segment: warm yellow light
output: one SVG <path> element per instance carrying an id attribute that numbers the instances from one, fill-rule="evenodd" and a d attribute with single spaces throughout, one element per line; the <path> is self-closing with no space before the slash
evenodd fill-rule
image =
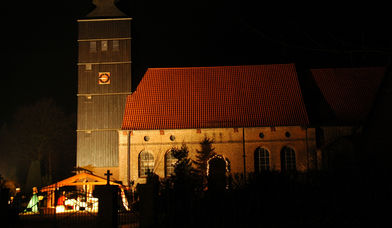
<path id="1" fill-rule="evenodd" d="M 64 205 L 58 205 L 60 206 L 56 206 L 56 213 L 64 213 L 65 212 L 65 208 Z"/>

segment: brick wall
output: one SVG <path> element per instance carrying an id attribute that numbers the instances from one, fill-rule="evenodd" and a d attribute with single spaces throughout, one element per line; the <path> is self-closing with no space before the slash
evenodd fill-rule
<path id="1" fill-rule="evenodd" d="M 184 142 L 188 147 L 190 152 L 189 157 L 195 160 L 196 149 L 200 149 L 200 142 L 206 137 L 216 140 L 213 145 L 216 153 L 223 156 L 229 160 L 231 164 L 231 173 L 244 173 L 244 158 L 243 156 L 245 148 L 245 164 L 246 172 L 254 172 L 254 153 L 257 147 L 262 147 L 266 149 L 270 152 L 270 165 L 272 170 L 280 170 L 281 166 L 280 153 L 283 147 L 287 146 L 293 148 L 296 154 L 296 166 L 298 171 L 304 171 L 315 168 L 316 160 L 316 153 L 315 128 L 305 128 L 298 126 L 288 126 L 286 127 L 267 127 L 241 128 L 220 128 L 198 129 L 145 130 L 129 131 L 119 131 L 119 179 L 127 184 L 128 174 L 127 168 L 128 164 L 129 144 L 128 140 L 131 139 L 130 168 L 130 179 L 138 183 L 143 183 L 146 178 L 139 178 L 138 167 L 138 154 L 145 149 L 153 154 L 155 163 L 154 172 L 163 178 L 165 174 L 165 153 L 173 147 L 180 147 Z M 243 134 L 245 134 L 245 147 L 243 141 Z M 148 136 L 148 141 L 145 140 L 145 136 Z"/>

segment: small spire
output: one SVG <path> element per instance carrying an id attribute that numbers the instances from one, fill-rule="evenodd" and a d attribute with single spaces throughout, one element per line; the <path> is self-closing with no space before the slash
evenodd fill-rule
<path id="1" fill-rule="evenodd" d="M 125 14 L 116 7 L 114 3 L 117 1 L 115 0 L 93 0 L 93 3 L 96 7 L 93 11 L 89 13 L 86 17 L 90 18 L 97 17 L 123 17 L 128 16 Z"/>

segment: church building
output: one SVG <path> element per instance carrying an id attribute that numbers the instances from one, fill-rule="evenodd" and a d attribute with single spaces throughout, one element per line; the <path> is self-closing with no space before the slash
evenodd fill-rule
<path id="1" fill-rule="evenodd" d="M 200 150 L 200 142 L 206 138 L 212 139 L 217 158 L 225 162 L 227 174 L 245 174 L 269 170 L 285 172 L 296 171 L 304 172 L 319 169 L 324 166 L 326 156 L 324 149 L 341 137 L 353 134 L 359 129 L 371 109 L 381 82 L 385 74 L 385 68 L 312 69 L 299 72 L 294 64 L 280 64 L 236 66 L 190 67 L 166 68 L 149 68 L 146 72 L 135 91 L 131 92 L 131 19 L 121 12 L 109 1 L 94 1 L 97 7 L 86 18 L 78 20 L 79 25 L 78 96 L 77 152 L 77 166 L 90 170 L 100 177 L 109 169 L 113 174 L 113 178 L 126 185 L 146 182 L 147 171 L 152 171 L 163 178 L 172 175 L 175 161 L 170 149 L 186 144 L 189 149 L 191 158 L 195 160 L 196 150 Z"/>
<path id="2" fill-rule="evenodd" d="M 139 183 L 144 181 L 148 169 L 162 177 L 171 175 L 174 160 L 171 155 L 171 148 L 180 146 L 184 143 L 189 147 L 190 157 L 194 159 L 196 149 L 200 149 L 200 143 L 205 137 L 215 140 L 213 146 L 217 155 L 227 163 L 227 172 L 238 173 L 261 172 L 265 170 L 304 171 L 316 168 L 318 159 L 316 152 L 315 129 L 310 126 L 296 71 L 294 64 L 276 64 L 270 65 L 167 68 L 148 69 L 136 90 L 127 100 L 122 128 L 119 132 L 119 179 L 125 183 L 129 180 Z"/>
<path id="3" fill-rule="evenodd" d="M 300 84 L 300 76 L 294 64 L 274 64 L 268 65 L 198 67 L 172 68 L 152 68 L 148 69 L 136 90 L 127 99 L 122 127 L 119 133 L 119 179 L 124 183 L 144 183 L 147 171 L 152 171 L 162 177 L 171 175 L 175 161 L 171 154 L 171 149 L 186 144 L 190 151 L 190 158 L 195 159 L 196 150 L 200 150 L 200 142 L 205 138 L 213 139 L 216 154 L 226 162 L 226 172 L 244 174 L 267 171 L 297 171 L 304 172 L 324 168 L 329 168 L 327 162 L 340 154 L 327 154 L 328 147 L 345 137 L 358 133 L 372 108 L 377 93 L 386 71 L 385 67 L 310 69 L 307 76 L 301 75 L 303 81 L 314 84 L 307 87 Z M 354 151 L 347 150 L 343 156 L 354 160 L 356 155 Z"/>

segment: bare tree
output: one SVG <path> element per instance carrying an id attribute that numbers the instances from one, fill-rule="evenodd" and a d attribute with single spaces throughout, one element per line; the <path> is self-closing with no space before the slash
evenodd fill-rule
<path id="1" fill-rule="evenodd" d="M 52 178 L 57 179 L 62 177 L 70 172 L 75 162 L 75 147 L 74 118 L 67 116 L 55 102 L 51 99 L 43 99 L 33 104 L 20 107 L 14 115 L 11 123 L 2 130 L 2 147 L 1 155 L 3 159 L 10 162 L 8 167 L 16 167 L 18 180 L 19 183 L 24 183 L 29 165 L 34 161 L 39 161 L 41 168 L 41 177 L 44 177 L 44 182 L 51 182 Z"/>

